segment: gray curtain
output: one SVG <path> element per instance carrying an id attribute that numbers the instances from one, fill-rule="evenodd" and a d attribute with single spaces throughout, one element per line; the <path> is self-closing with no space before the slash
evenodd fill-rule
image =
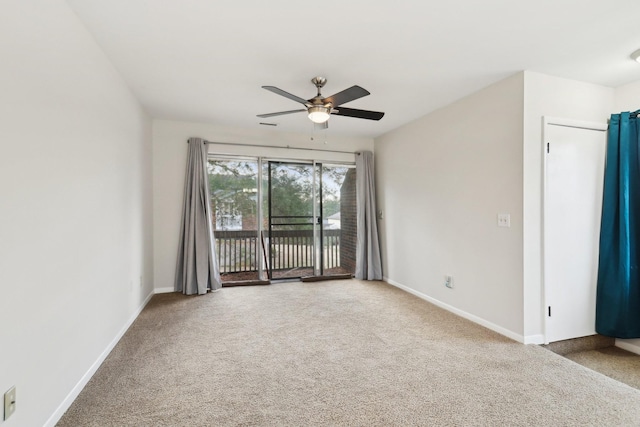
<path id="1" fill-rule="evenodd" d="M 365 151 L 356 155 L 356 183 L 357 205 L 357 238 L 355 278 L 369 280 L 382 280 L 382 272 L 381 259 L 377 227 L 373 152 Z"/>
<path id="2" fill-rule="evenodd" d="M 207 145 L 201 138 L 190 138 L 188 142 L 188 153 L 184 192 L 184 200 L 175 281 L 175 290 L 187 295 L 198 294 L 205 294 L 208 289 L 215 290 L 221 288 L 221 282 L 217 260 L 215 253 L 214 238 L 210 210 L 210 199 L 207 169 Z"/>

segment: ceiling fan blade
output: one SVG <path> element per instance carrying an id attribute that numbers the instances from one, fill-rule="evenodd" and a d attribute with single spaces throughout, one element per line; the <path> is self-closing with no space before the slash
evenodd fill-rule
<path id="1" fill-rule="evenodd" d="M 385 112 L 380 112 L 365 110 L 355 109 L 340 107 L 333 110 L 331 114 L 350 117 L 365 119 L 374 120 L 380 120 L 384 116 Z"/>
<path id="2" fill-rule="evenodd" d="M 301 103 L 305 105 L 308 104 L 308 101 L 304 99 L 289 93 L 285 91 L 274 86 L 263 86 L 261 87 L 272 92 L 290 99 L 297 102 Z"/>
<path id="3" fill-rule="evenodd" d="M 359 86 L 356 85 L 335 94 L 324 99 L 324 103 L 328 102 L 332 103 L 333 107 L 336 107 L 343 104 L 368 95 L 371 93 Z"/>
<path id="4" fill-rule="evenodd" d="M 264 114 L 260 114 L 256 116 L 258 117 L 265 118 L 276 116 L 283 115 L 300 112 L 304 112 L 308 110 L 305 109 L 296 109 L 298 110 L 293 110 L 278 112 Z"/>
<path id="5" fill-rule="evenodd" d="M 321 123 L 314 123 L 314 129 L 319 131 L 324 130 L 328 128 L 328 121 Z"/>

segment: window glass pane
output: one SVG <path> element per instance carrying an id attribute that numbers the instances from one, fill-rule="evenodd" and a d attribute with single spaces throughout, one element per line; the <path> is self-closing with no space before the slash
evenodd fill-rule
<path id="1" fill-rule="evenodd" d="M 322 170 L 322 210 L 323 222 L 322 243 L 323 275 L 348 274 L 354 274 L 355 270 L 356 230 L 356 187 L 355 183 L 356 171 L 355 167 L 323 165 Z"/>
<path id="2" fill-rule="evenodd" d="M 255 280 L 259 279 L 258 264 L 258 257 L 261 253 L 261 243 L 258 237 L 257 209 L 258 191 L 257 185 L 258 179 L 258 163 L 254 160 L 223 160 L 209 159 L 208 164 L 208 169 L 210 189 L 212 222 L 214 226 L 215 244 L 223 283 L 228 282 L 248 280 Z"/>

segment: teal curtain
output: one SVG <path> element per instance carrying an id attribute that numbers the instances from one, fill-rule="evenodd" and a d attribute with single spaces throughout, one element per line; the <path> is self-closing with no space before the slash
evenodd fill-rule
<path id="1" fill-rule="evenodd" d="M 640 240 L 640 169 L 638 129 L 638 114 L 640 110 L 633 113 L 625 112 L 612 115 L 609 123 L 602 214 L 596 308 L 596 331 L 603 335 L 620 338 L 640 338 L 640 253 L 638 252 Z"/>

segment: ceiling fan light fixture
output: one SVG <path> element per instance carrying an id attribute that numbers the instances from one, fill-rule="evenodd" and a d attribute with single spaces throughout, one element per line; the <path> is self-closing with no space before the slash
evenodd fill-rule
<path id="1" fill-rule="evenodd" d="M 330 109 L 326 107 L 322 106 L 313 106 L 308 109 L 308 116 L 311 121 L 315 123 L 323 123 L 327 122 L 330 116 Z"/>
<path id="2" fill-rule="evenodd" d="M 640 62 L 640 49 L 639 49 L 635 51 L 630 55 L 632 59 L 638 62 Z"/>

